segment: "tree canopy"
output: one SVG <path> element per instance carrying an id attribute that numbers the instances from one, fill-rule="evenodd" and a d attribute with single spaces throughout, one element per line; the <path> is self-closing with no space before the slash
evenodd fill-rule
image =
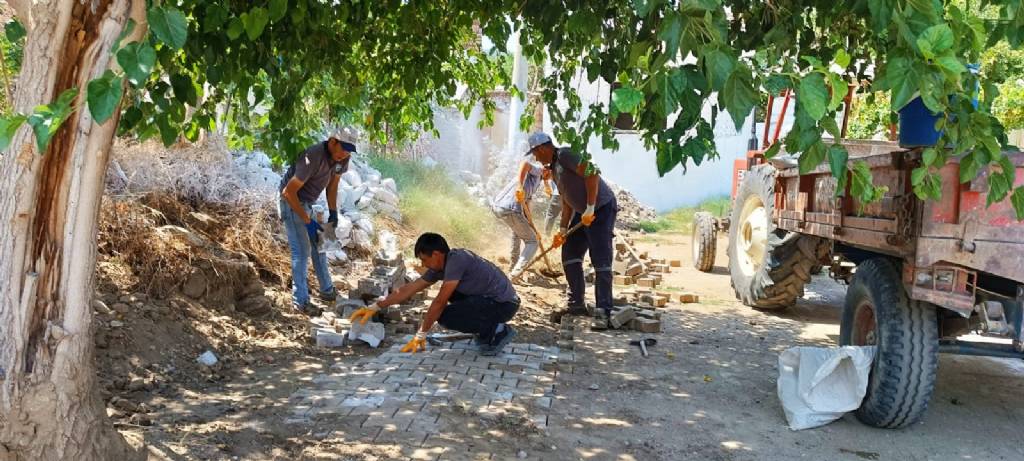
<path id="1" fill-rule="evenodd" d="M 120 113 L 120 130 L 173 143 L 180 134 L 193 139 L 219 121 L 229 123 L 232 140 L 248 147 L 258 146 L 281 160 L 295 154 L 324 122 L 360 124 L 379 140 L 387 133 L 396 140 L 409 139 L 420 130 L 431 131 L 434 107 L 455 105 L 467 112 L 477 104 L 493 110 L 487 91 L 510 82 L 498 56 L 486 52 L 476 43 L 478 30 L 496 44 L 499 54 L 513 28 L 521 28 L 523 50 L 534 63 L 545 63 L 550 71 L 542 80 L 543 95 L 559 138 L 583 152 L 590 138 L 597 136 L 606 147 L 617 147 L 610 118 L 620 112 L 631 112 L 647 146 L 657 152 L 656 167 L 661 175 L 689 162 L 697 164 L 716 155 L 712 126 L 729 120 L 701 118 L 705 105 L 716 104 L 738 127 L 764 95 L 791 89 L 798 97 L 793 130 L 766 153 L 771 156 L 784 146 L 805 171 L 827 161 L 840 182 L 850 181 L 852 195 L 867 202 L 883 193 L 872 186 L 870 169 L 856 161 L 848 172 L 846 148 L 822 136 L 840 137 L 835 118 L 852 83 L 862 92 L 887 92 L 892 110 L 899 110 L 918 94 L 931 111 L 943 114 L 937 126 L 943 133 L 936 146 L 925 150 L 922 165 L 911 174 L 915 191 L 921 198 L 938 198 L 941 189 L 937 168 L 954 156 L 961 157 L 961 181 L 989 173 L 988 203 L 1011 197 L 1019 218 L 1024 218 L 1024 188 L 1014 188 L 1015 170 L 1002 151 L 1007 145 L 1003 127 L 991 113 L 1005 72 L 970 72 L 969 64 L 981 62 L 982 52 L 997 43 L 1018 50 L 1024 37 L 1024 5 L 1021 1 L 857 0 L 842 2 L 819 0 L 644 0 L 552 1 L 542 0 L 360 1 L 284 0 L 230 1 L 170 0 L 150 3 L 147 16 L 148 32 L 140 42 L 118 43 L 113 51 L 122 70 L 108 72 L 82 89 L 73 89 L 29 114 L 8 114 L 0 120 L 0 142 L 5 148 L 15 130 L 25 122 L 32 126 L 42 152 L 49 138 L 82 99 L 98 122 Z M 618 83 L 609 105 L 593 104 L 585 108 L 576 90 L 579 79 Z"/>

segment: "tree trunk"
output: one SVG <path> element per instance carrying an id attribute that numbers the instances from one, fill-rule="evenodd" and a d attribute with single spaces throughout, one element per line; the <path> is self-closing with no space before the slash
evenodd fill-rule
<path id="1" fill-rule="evenodd" d="M 141 458 L 112 427 L 95 385 L 91 305 L 93 290 L 98 212 L 117 116 L 100 125 L 93 122 L 85 104 L 87 82 L 117 65 L 109 52 L 130 16 L 138 23 L 134 36 L 140 36 L 144 28 L 144 0 L 36 0 L 29 11 L 18 9 L 23 23 L 30 27 L 13 108 L 28 115 L 35 105 L 50 103 L 64 90 L 75 86 L 80 89 L 76 110 L 56 133 L 44 153 L 38 152 L 30 128 L 24 125 L 0 159 L 0 367 L 0 460 L 93 460 Z"/>

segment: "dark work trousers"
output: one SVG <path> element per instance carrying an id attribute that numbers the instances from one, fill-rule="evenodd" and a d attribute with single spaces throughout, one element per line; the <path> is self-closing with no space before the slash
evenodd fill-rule
<path id="1" fill-rule="evenodd" d="M 612 284 L 614 251 L 613 247 L 614 227 L 618 209 L 615 199 L 595 210 L 595 219 L 590 227 L 583 227 L 567 237 L 565 242 L 561 248 L 562 262 L 569 288 L 568 299 L 570 306 L 584 306 L 585 282 L 583 266 L 584 256 L 589 251 L 591 263 L 595 270 L 595 288 L 596 308 L 608 311 L 612 310 L 613 303 Z M 580 221 L 581 215 L 577 212 L 571 220 L 570 228 Z"/>
<path id="2" fill-rule="evenodd" d="M 521 306 L 518 298 L 513 302 L 499 303 L 490 298 L 482 296 L 461 294 L 456 291 L 450 298 L 438 321 L 443 327 L 465 333 L 478 334 L 482 343 L 490 343 L 498 324 L 510 321 Z"/>

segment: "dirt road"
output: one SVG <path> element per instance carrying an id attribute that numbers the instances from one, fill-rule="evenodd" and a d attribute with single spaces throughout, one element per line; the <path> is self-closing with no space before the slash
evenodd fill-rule
<path id="1" fill-rule="evenodd" d="M 646 359 L 628 341 L 641 335 L 634 332 L 589 332 L 578 318 L 574 362 L 555 371 L 550 406 L 523 419 L 495 418 L 486 399 L 461 406 L 442 406 L 429 424 L 441 431 L 414 444 L 388 439 L 371 423 L 377 408 L 304 424 L 289 422 L 295 412 L 296 394 L 319 396 L 323 374 L 334 374 L 338 386 L 346 384 L 339 370 L 358 373 L 358 361 L 373 360 L 384 351 L 357 345 L 330 352 L 304 345 L 301 331 L 288 332 L 288 342 L 249 345 L 254 349 L 228 364 L 218 375 L 195 383 L 173 379 L 153 390 L 118 392 L 125 400 L 146 406 L 146 423 L 127 420 L 118 426 L 129 439 L 146 445 L 151 459 L 346 460 L 423 459 L 459 460 L 504 459 L 563 460 L 867 460 L 1024 459 L 1018 431 L 1024 408 L 1013 399 L 1024 390 L 1024 362 L 997 359 L 943 356 L 932 405 L 923 423 L 903 430 L 879 430 L 862 425 L 851 415 L 825 427 L 798 432 L 789 431 L 776 395 L 777 355 L 787 348 L 800 345 L 829 346 L 837 344 L 839 311 L 846 288 L 822 276 L 815 279 L 798 305 L 778 314 L 754 311 L 735 302 L 725 269 L 724 240 L 719 243 L 718 267 L 708 275 L 689 268 L 689 236 L 660 234 L 637 238 L 638 248 L 656 256 L 685 262 L 667 276 L 663 288 L 692 290 L 702 296 L 699 304 L 673 305 L 663 310 L 663 333 L 651 335 L 659 341 Z M 519 289 L 525 304 L 515 321 L 524 343 L 554 345 L 558 330 L 544 319 L 545 305 L 560 301 L 562 286 L 548 283 Z M 545 416 L 547 425 L 536 427 L 521 422 Z"/>
<path id="2" fill-rule="evenodd" d="M 577 367 L 559 383 L 563 393 L 554 408 L 563 410 L 551 424 L 562 429 L 552 430 L 553 459 L 675 460 L 684 459 L 847 459 L 852 460 L 1023 459 L 1024 449 L 1017 437 L 1019 423 L 1024 420 L 1024 408 L 1014 400 L 1024 388 L 1024 362 L 974 357 L 942 356 L 936 389 L 927 416 L 921 424 L 902 430 L 879 430 L 861 424 L 851 415 L 822 428 L 793 432 L 788 429 L 776 394 L 777 354 L 786 348 L 802 345 L 829 346 L 837 344 L 839 314 L 846 288 L 825 277 L 816 277 L 805 299 L 783 313 L 761 313 L 734 302 L 726 270 L 723 238 L 715 270 L 708 275 L 686 267 L 667 276 L 667 284 L 701 294 L 702 303 L 672 307 L 651 356 L 645 359 L 627 340 L 639 338 L 639 333 L 584 333 L 577 343 Z M 659 234 L 641 239 L 637 246 L 659 256 L 689 261 L 689 237 Z"/>

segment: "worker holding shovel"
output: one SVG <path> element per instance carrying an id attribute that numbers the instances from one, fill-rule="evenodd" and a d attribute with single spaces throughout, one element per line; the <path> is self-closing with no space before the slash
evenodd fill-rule
<path id="1" fill-rule="evenodd" d="M 599 173 L 593 165 L 567 148 L 556 148 L 548 134 L 536 131 L 528 139 L 530 149 L 526 155 L 532 155 L 549 169 L 561 195 L 563 203 L 559 232 L 554 236 L 552 247 L 561 247 L 562 261 L 569 289 L 566 313 L 575 315 L 587 313 L 584 302 L 585 286 L 583 258 L 588 252 L 596 273 L 595 280 L 596 307 L 605 320 L 610 317 L 613 301 L 612 289 L 614 248 L 613 243 L 615 221 L 618 209 L 615 197 L 608 185 L 601 179 Z M 582 223 L 582 231 L 570 232 L 570 224 L 575 228 Z"/>
<path id="2" fill-rule="evenodd" d="M 512 230 L 511 267 L 510 278 L 515 281 L 523 271 L 524 266 L 528 263 L 537 250 L 539 237 L 531 223 L 531 218 L 527 213 L 529 209 L 526 204 L 531 201 L 541 182 L 547 174 L 543 168 L 524 160 L 518 173 L 491 201 L 491 207 L 496 216 Z"/>

